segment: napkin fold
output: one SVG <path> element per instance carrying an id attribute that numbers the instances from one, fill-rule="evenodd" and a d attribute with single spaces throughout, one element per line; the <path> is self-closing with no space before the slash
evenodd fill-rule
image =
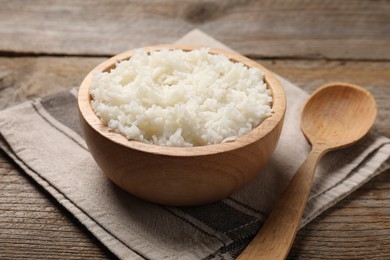
<path id="1" fill-rule="evenodd" d="M 300 113 L 302 106 L 308 95 L 303 91 L 283 78 L 278 77 L 285 89 L 287 98 L 287 109 L 284 126 L 279 143 L 270 162 L 258 177 L 241 190 L 223 200 L 206 205 L 190 207 L 169 207 L 146 202 L 125 192 L 113 184 L 102 172 L 96 164 L 87 149 L 79 123 L 77 108 L 77 91 L 63 92 L 40 99 L 24 103 L 0 112 L 0 148 L 27 174 L 46 190 L 102 242 L 110 250 L 121 259 L 189 259 L 234 258 L 243 250 L 260 228 L 263 222 L 296 170 L 305 159 L 310 149 L 300 130 Z M 389 167 L 390 142 L 388 138 L 371 133 L 360 142 L 352 147 L 326 155 L 320 162 L 315 176 L 313 188 L 301 223 L 301 227 L 372 178 Z M 227 47 L 198 30 L 193 30 L 177 42 L 203 45 L 223 49 Z"/>

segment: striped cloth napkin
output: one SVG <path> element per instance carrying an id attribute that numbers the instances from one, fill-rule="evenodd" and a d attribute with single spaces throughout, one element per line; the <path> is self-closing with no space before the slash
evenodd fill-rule
<path id="1" fill-rule="evenodd" d="M 266 216 L 298 167 L 304 160 L 310 148 L 300 131 L 300 111 L 307 94 L 286 80 L 279 78 L 286 91 L 288 106 L 285 122 L 280 141 L 271 161 L 258 177 L 243 189 L 223 200 L 206 205 L 193 207 L 169 207 L 145 202 L 121 190 L 105 177 L 88 152 L 79 123 L 77 108 L 76 91 L 65 92 L 22 104 L 0 112 L 0 146 L 19 166 L 83 224 L 88 229 L 110 250 L 121 259 L 176 259 L 233 258 L 241 252 L 259 230 Z M 314 184 L 301 226 L 304 225 L 386 168 L 390 154 L 390 139 L 370 133 L 363 141 L 349 149 L 334 152 L 322 159 L 316 174 Z M 228 48 L 196 29 L 183 37 L 179 42 L 204 45 L 224 49 Z"/>

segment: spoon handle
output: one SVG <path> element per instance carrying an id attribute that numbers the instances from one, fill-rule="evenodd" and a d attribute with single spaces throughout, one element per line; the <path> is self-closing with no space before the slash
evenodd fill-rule
<path id="1" fill-rule="evenodd" d="M 237 259 L 241 260 L 250 259 L 285 259 L 290 251 L 292 244 L 297 232 L 306 204 L 311 188 L 313 178 L 317 163 L 326 150 L 319 147 L 314 147 L 305 161 L 299 168 L 278 202 L 268 217 L 261 230 Z"/>

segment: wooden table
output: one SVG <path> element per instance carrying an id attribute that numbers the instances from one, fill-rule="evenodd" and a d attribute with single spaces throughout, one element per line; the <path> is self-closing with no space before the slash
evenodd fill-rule
<path id="1" fill-rule="evenodd" d="M 380 111 L 375 125 L 376 131 L 390 138 L 390 1 L 285 0 L 263 1 L 113 1 L 14 1 L 0 0 L 0 110 L 26 100 L 78 86 L 86 73 L 108 56 L 136 47 L 160 43 L 171 43 L 195 27 L 200 29 L 245 55 L 258 60 L 270 69 L 310 92 L 322 84 L 333 81 L 344 81 L 364 86 L 375 95 Z M 99 242 L 45 192 L 7 160 L 4 154 L 0 154 L 0 259 L 46 259 L 50 258 L 71 259 L 100 259 L 115 258 Z M 294 259 L 390 259 L 390 171 L 388 170 L 372 180 L 320 216 L 299 232 L 289 258 Z"/>

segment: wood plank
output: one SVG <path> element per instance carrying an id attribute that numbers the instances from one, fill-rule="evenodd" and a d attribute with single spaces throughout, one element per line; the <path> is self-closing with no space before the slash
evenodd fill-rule
<path id="1" fill-rule="evenodd" d="M 390 193 L 390 169 L 370 181 L 365 185 L 340 202 L 307 225 L 303 230 L 299 231 L 291 252 L 290 251 L 289 259 L 382 259 L 390 259 L 390 201 L 388 197 Z M 383 189 L 383 184 L 387 187 Z"/>
<path id="2" fill-rule="evenodd" d="M 31 180 L 16 170 L 9 162 L 5 160 L 4 156 L 0 152 L 0 255 L 0 259 L 104 259 L 115 257 L 106 249 L 84 228 L 67 212 L 58 205 L 44 190 L 39 187 Z"/>
<path id="3" fill-rule="evenodd" d="M 85 75 L 98 64 L 103 61 L 103 58 L 54 58 L 46 57 L 42 58 L 36 57 L 31 58 L 0 58 L 0 110 L 26 100 L 44 96 L 74 87 L 78 87 L 81 83 Z"/>
<path id="4" fill-rule="evenodd" d="M 390 138 L 390 103 L 388 100 L 390 96 L 390 89 L 389 85 L 390 75 L 390 62 L 367 62 L 345 61 L 303 61 L 285 60 L 263 61 L 259 60 L 259 62 L 264 64 L 266 67 L 289 80 L 309 93 L 313 92 L 317 88 L 322 85 L 332 82 L 346 82 L 362 86 L 369 90 L 374 96 L 376 100 L 378 108 L 378 115 L 374 127 L 377 132 Z"/>
<path id="5" fill-rule="evenodd" d="M 173 0 L 137 1 L 114 0 L 97 3 L 93 0 L 77 1 L 52 0 L 49 5 L 45 0 L 34 0 L 30 1 L 16 0 L 12 1 L 0 0 L 0 52 L 11 54 L 16 53 L 82 55 L 111 55 L 134 48 L 154 44 L 171 43 L 192 29 L 198 28 L 215 37 L 241 53 L 258 57 L 274 57 L 343 59 L 390 60 L 390 6 L 387 0 L 371 1 L 367 0 L 355 1 L 316 0 L 308 1 L 302 0 L 220 1 L 216 0 L 188 1 Z"/>

